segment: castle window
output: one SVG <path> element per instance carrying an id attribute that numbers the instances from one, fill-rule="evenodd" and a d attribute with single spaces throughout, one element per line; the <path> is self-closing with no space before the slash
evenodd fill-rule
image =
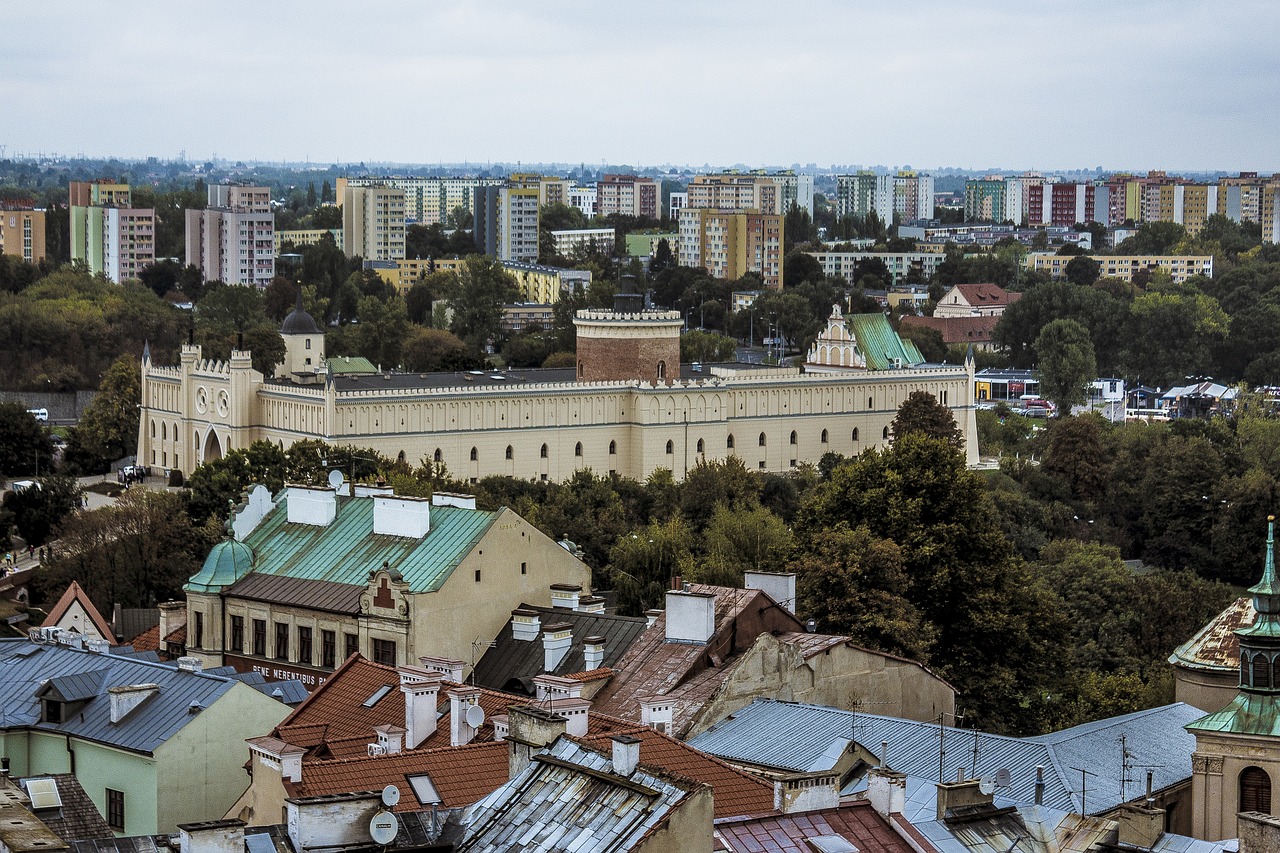
<path id="1" fill-rule="evenodd" d="M 657 379 L 664 379 L 666 376 L 666 368 L 665 361 L 660 360 L 657 365 Z"/>
<path id="2" fill-rule="evenodd" d="M 575 447 L 574 455 L 577 457 L 583 457 L 583 446 L 581 442 L 578 442 Z"/>
<path id="3" fill-rule="evenodd" d="M 1269 776 L 1265 770 L 1255 766 L 1251 766 L 1242 771 L 1239 778 L 1239 800 L 1238 811 L 1247 812 L 1258 812 L 1269 814 L 1272 808 L 1271 801 L 1271 784 Z"/>
<path id="4" fill-rule="evenodd" d="M 577 371 L 579 379 L 583 378 L 585 373 L 584 366 L 584 362 L 581 360 L 579 360 L 577 366 Z"/>
<path id="5" fill-rule="evenodd" d="M 611 440 L 609 446 L 609 455 L 616 455 L 616 441 Z"/>
<path id="6" fill-rule="evenodd" d="M 508 461 L 513 459 L 513 448 L 511 445 L 507 445 L 505 453 L 505 457 Z M 544 449 L 545 451 L 545 444 Z"/>
<path id="7" fill-rule="evenodd" d="M 478 449 L 473 446 L 470 451 L 470 461 L 478 461 Z"/>
<path id="8" fill-rule="evenodd" d="M 705 451 L 705 445 L 703 439 L 698 439 L 696 447 L 696 452 L 699 454 L 703 454 Z"/>
<path id="9" fill-rule="evenodd" d="M 544 443 L 541 445 L 540 452 L 540 458 L 548 458 L 548 445 Z M 512 458 L 509 454 L 507 458 Z"/>
<path id="10" fill-rule="evenodd" d="M 789 443 L 792 445 L 798 445 L 798 437 L 796 431 L 792 431 L 790 434 Z"/>
<path id="11" fill-rule="evenodd" d="M 763 447 L 767 446 L 767 440 L 766 435 L 763 431 L 759 435 L 758 442 L 759 446 Z"/>
<path id="12" fill-rule="evenodd" d="M 821 444 L 828 444 L 828 431 L 824 428 L 821 433 Z"/>
<path id="13" fill-rule="evenodd" d="M 156 424 L 153 419 L 151 422 L 151 437 L 154 438 L 156 437 Z"/>
<path id="14" fill-rule="evenodd" d="M 1271 686 L 1270 677 L 1270 669 L 1269 662 L 1265 656 L 1259 653 L 1254 655 L 1252 662 L 1251 686 L 1255 688 L 1268 688 Z"/>
<path id="15" fill-rule="evenodd" d="M 889 439 L 889 427 L 885 426 L 882 431 L 882 437 L 885 441 Z"/>
<path id="16" fill-rule="evenodd" d="M 868 410 L 874 409 L 874 401 L 873 397 L 869 397 L 867 405 Z"/>
<path id="17" fill-rule="evenodd" d="M 729 434 L 727 438 L 727 448 L 731 450 L 735 448 L 735 442 L 733 434 Z"/>
<path id="18" fill-rule="evenodd" d="M 436 448 L 433 455 L 433 460 L 438 463 L 443 462 L 443 456 L 441 448 Z"/>
<path id="19" fill-rule="evenodd" d="M 858 428 L 854 428 L 852 432 L 851 437 L 853 442 L 859 442 L 859 432 Z"/>
<path id="20" fill-rule="evenodd" d="M 312 342 L 310 338 L 306 338 L 305 341 L 305 349 L 310 350 L 312 347 Z"/>
<path id="21" fill-rule="evenodd" d="M 668 440 L 666 443 L 666 455 L 672 455 L 674 451 L 674 445 L 672 440 Z"/>

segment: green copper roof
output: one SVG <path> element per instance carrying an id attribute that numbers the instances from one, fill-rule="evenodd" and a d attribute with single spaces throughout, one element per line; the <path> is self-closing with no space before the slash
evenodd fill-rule
<path id="1" fill-rule="evenodd" d="M 337 518 L 325 527 L 287 522 L 287 495 L 245 539 L 259 557 L 253 571 L 261 574 L 362 585 L 367 584 L 369 572 L 379 569 L 384 562 L 401 574 L 413 593 L 437 591 L 493 523 L 498 513 L 445 506 L 431 506 L 430 532 L 421 539 L 373 533 L 373 497 L 338 498 Z"/>
<path id="2" fill-rule="evenodd" d="M 1266 545 L 1266 552 L 1263 575 L 1259 583 L 1247 591 L 1256 595 L 1280 595 L 1280 587 L 1277 583 L 1274 556 L 1274 517 L 1268 517 L 1268 535 Z"/>
<path id="3" fill-rule="evenodd" d="M 379 372 L 377 368 L 369 359 L 362 357 L 351 357 L 343 356 L 328 359 L 327 364 L 329 373 L 334 375 L 353 374 L 370 374 Z"/>
<path id="4" fill-rule="evenodd" d="M 878 313 L 845 315 L 846 323 L 856 339 L 859 350 L 866 358 L 868 370 L 893 369 L 897 359 L 903 367 L 919 364 L 924 361 L 913 342 L 908 346 L 893 329 L 885 315 Z"/>
<path id="5" fill-rule="evenodd" d="M 1241 638 L 1242 648 L 1248 648 L 1251 641 L 1261 638 L 1265 640 L 1280 640 L 1280 585 L 1277 581 L 1274 557 L 1274 519 L 1268 518 L 1268 533 L 1263 574 L 1259 583 L 1249 589 L 1253 597 L 1253 604 L 1258 616 L 1253 625 L 1238 629 L 1235 633 Z M 1263 646 L 1273 647 L 1274 643 L 1264 643 Z"/>
<path id="6" fill-rule="evenodd" d="M 1280 736 L 1280 696 L 1269 693 L 1263 694 L 1248 692 L 1242 690 L 1229 705 L 1186 726 L 1190 732 L 1225 732 L 1254 735 Z"/>
<path id="7" fill-rule="evenodd" d="M 199 572 L 191 578 L 184 588 L 186 591 L 205 592 L 216 592 L 233 584 L 247 575 L 252 569 L 254 553 L 249 545 L 230 539 L 226 539 L 215 544 Z"/>

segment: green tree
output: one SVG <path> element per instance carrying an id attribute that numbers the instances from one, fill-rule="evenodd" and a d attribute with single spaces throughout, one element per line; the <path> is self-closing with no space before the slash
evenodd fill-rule
<path id="1" fill-rule="evenodd" d="M 959 429 L 950 410 L 937 401 L 933 394 L 926 391 L 912 391 L 900 406 L 890 426 L 890 436 L 896 442 L 904 436 L 914 433 L 945 441 L 954 448 L 961 448 L 964 443 L 963 435 Z"/>
<path id="2" fill-rule="evenodd" d="M 735 510 L 747 510 L 759 505 L 759 484 L 740 457 L 732 455 L 723 460 L 715 461 L 700 460 L 691 468 L 680 489 L 680 508 L 683 515 L 695 529 L 700 532 L 705 529 L 718 505 L 723 505 Z"/>
<path id="3" fill-rule="evenodd" d="M 941 332 L 934 328 L 907 323 L 902 323 L 898 330 L 901 337 L 914 343 L 926 362 L 937 364 L 942 362 L 947 357 L 947 350 Z"/>
<path id="4" fill-rule="evenodd" d="M 1041 467 L 1044 472 L 1059 477 L 1069 485 L 1072 496 L 1078 500 L 1093 501 L 1103 496 L 1110 476 L 1109 456 L 1103 440 L 1103 420 L 1094 413 L 1056 420 L 1050 431 L 1048 444 L 1043 455 Z M 1025 420 L 1019 420 L 1025 427 Z"/>
<path id="5" fill-rule="evenodd" d="M 52 447 L 48 434 L 36 419 L 20 403 L 0 402 L 0 479 L 26 473 L 35 474 L 39 471 L 48 472 L 52 470 Z"/>
<path id="6" fill-rule="evenodd" d="M 734 338 L 705 331 L 694 330 L 682 334 L 680 339 L 681 359 L 682 363 L 700 362 L 705 363 L 729 362 L 734 360 L 737 344 Z"/>
<path id="7" fill-rule="evenodd" d="M 459 338 L 450 332 L 440 329 L 428 329 L 418 327 L 409 329 L 402 346 L 401 355 L 404 368 L 411 372 L 457 371 L 479 367 L 484 362 Z"/>
<path id="8" fill-rule="evenodd" d="M 677 575 L 686 576 L 694 567 L 692 551 L 694 533 L 683 519 L 677 517 L 665 522 L 651 524 L 630 535 L 620 537 L 610 551 L 608 576 L 617 592 L 618 611 L 628 615 L 639 615 L 650 609 L 661 605 L 665 591 L 670 588 L 670 578 Z"/>
<path id="9" fill-rule="evenodd" d="M 12 514 L 17 532 L 29 546 L 40 547 L 55 537 L 62 522 L 80 503 L 80 490 L 76 481 L 71 477 L 56 475 L 42 478 L 39 484 L 6 495 L 3 508 Z"/>
<path id="10" fill-rule="evenodd" d="M 212 285 L 196 307 L 197 330 L 209 335 L 226 336 L 271 323 L 265 312 L 262 294 L 257 288 L 222 284 Z"/>
<path id="11" fill-rule="evenodd" d="M 649 263 L 649 275 L 656 275 L 665 270 L 675 267 L 676 263 L 668 238 L 661 238 L 658 242 L 654 254 Z"/>
<path id="12" fill-rule="evenodd" d="M 275 367 L 284 361 L 286 351 L 283 338 L 276 329 L 269 326 L 259 326 L 244 333 L 244 346 L 251 354 L 251 362 L 253 369 L 263 374 L 267 379 L 274 375 Z"/>
<path id="13" fill-rule="evenodd" d="M 79 422 L 70 432 L 64 458 L 71 470 L 88 474 L 105 472 L 111 462 L 133 455 L 136 451 L 139 430 L 141 395 L 139 361 L 129 356 L 121 356 L 108 370 L 104 376 L 97 395 L 83 413 Z"/>
<path id="14" fill-rule="evenodd" d="M 1065 273 L 1067 280 L 1074 284 L 1086 286 L 1094 284 L 1099 279 L 1101 266 L 1098 262 L 1085 255 L 1078 255 L 1066 264 Z"/>
<path id="15" fill-rule="evenodd" d="M 785 564 L 790 555 L 792 544 L 792 534 L 785 521 L 765 507 L 743 510 L 732 510 L 722 504 L 715 509 L 705 531 L 702 543 L 702 554 L 698 558 L 693 579 L 700 582 L 737 587 L 742 585 L 744 571 L 771 571 L 777 566 Z"/>
<path id="16" fill-rule="evenodd" d="M 1088 329 L 1073 319 L 1053 320 L 1043 327 L 1035 342 L 1041 393 L 1057 406 L 1059 418 L 1070 414 L 1072 406 L 1087 402 L 1089 383 L 1098 376 L 1092 341 Z"/>
<path id="17" fill-rule="evenodd" d="M 384 302 L 375 296 L 365 296 L 359 300 L 360 321 L 356 338 L 358 353 L 378 365 L 383 365 L 389 369 L 400 364 L 402 345 L 410 326 L 404 300 L 398 296 L 392 296 Z"/>
<path id="18" fill-rule="evenodd" d="M 1140 295 L 1133 301 L 1124 330 L 1126 343 L 1123 359 L 1127 374 L 1137 377 L 1145 384 L 1166 387 L 1188 375 L 1211 374 L 1214 362 L 1214 353 L 1227 336 L 1229 320 L 1215 299 L 1202 293 L 1155 290 Z"/>
<path id="19" fill-rule="evenodd" d="M 458 275 L 444 284 L 443 297 L 447 300 L 452 316 L 450 330 L 473 347 L 480 349 L 502 337 L 501 322 L 503 305 L 517 301 L 518 289 L 514 279 L 505 271 L 497 260 L 491 257 L 475 255 L 468 257 Z"/>

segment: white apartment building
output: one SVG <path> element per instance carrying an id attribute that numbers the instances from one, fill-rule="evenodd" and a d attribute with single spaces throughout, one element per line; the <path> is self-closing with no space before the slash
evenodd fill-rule
<path id="1" fill-rule="evenodd" d="M 894 175 L 881 175 L 868 171 L 861 171 L 852 175 L 837 175 L 836 201 L 838 217 L 864 217 L 872 211 L 886 224 L 892 223 L 895 204 L 895 190 Z"/>
<path id="2" fill-rule="evenodd" d="M 349 257 L 361 257 L 367 260 L 402 260 L 405 256 L 405 193 L 403 189 L 387 186 L 356 187 L 347 185 L 343 193 L 343 251 Z"/>
<path id="3" fill-rule="evenodd" d="M 569 259 L 579 252 L 592 251 L 611 256 L 615 245 L 615 228 L 601 228 L 599 229 L 573 229 L 550 231 L 556 254 Z"/>
<path id="4" fill-rule="evenodd" d="M 366 187 L 383 186 L 402 190 L 404 194 L 405 213 L 407 222 L 420 225 L 446 224 L 452 211 L 460 207 L 474 215 L 473 201 L 475 189 L 484 187 L 504 185 L 505 181 L 501 178 L 455 177 L 342 177 L 337 180 L 337 200 L 342 204 L 346 187 Z"/>
<path id="5" fill-rule="evenodd" d="M 589 219 L 596 216 L 597 206 L 597 191 L 595 185 L 591 186 L 574 186 L 569 189 L 569 206 L 577 208 Z"/>
<path id="6" fill-rule="evenodd" d="M 874 258 L 883 261 L 891 274 L 893 286 L 902 283 L 913 267 L 917 267 L 925 278 L 935 274 L 938 268 L 945 259 L 945 255 L 931 252 L 896 253 L 878 252 L 833 252 L 811 251 L 806 253 L 817 259 L 822 266 L 824 274 L 840 276 L 850 283 L 856 283 L 857 277 L 856 266 L 861 261 Z"/>

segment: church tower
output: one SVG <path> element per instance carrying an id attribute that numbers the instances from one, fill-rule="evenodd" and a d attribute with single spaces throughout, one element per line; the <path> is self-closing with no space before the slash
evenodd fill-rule
<path id="1" fill-rule="evenodd" d="M 310 384 L 320 381 L 326 370 L 324 347 L 324 336 L 312 316 L 303 309 L 300 289 L 295 309 L 286 317 L 279 331 L 285 343 L 285 357 L 283 362 L 275 368 L 275 379 L 290 379 L 300 384 Z"/>
<path id="2" fill-rule="evenodd" d="M 1186 726 L 1196 738 L 1192 779 L 1193 837 L 1214 841 L 1237 836 L 1236 813 L 1257 812 L 1274 815 L 1278 809 L 1272 792 L 1280 775 L 1280 584 L 1276 574 L 1274 548 L 1274 515 L 1269 517 L 1264 568 L 1261 581 L 1250 589 L 1258 619 L 1250 626 L 1235 630 L 1240 642 L 1240 665 L 1239 692 L 1229 705 Z"/>

